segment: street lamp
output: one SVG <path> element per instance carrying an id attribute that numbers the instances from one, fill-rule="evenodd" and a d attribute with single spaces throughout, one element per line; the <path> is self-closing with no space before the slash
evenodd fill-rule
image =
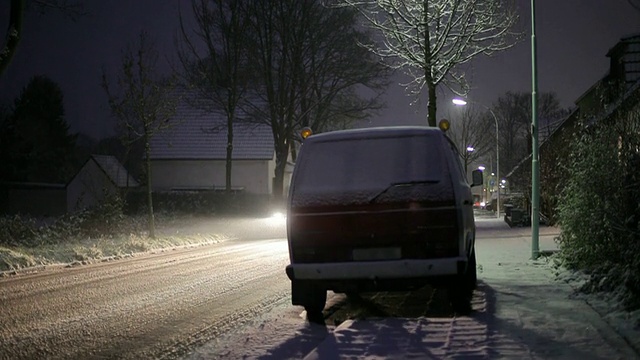
<path id="1" fill-rule="evenodd" d="M 477 104 L 483 107 L 489 111 L 493 117 L 495 122 L 496 134 L 496 181 L 498 184 L 497 189 L 497 193 L 496 214 L 497 218 L 500 218 L 500 196 L 499 173 L 500 175 L 499 168 L 499 132 L 498 121 L 497 117 L 491 108 L 488 107 L 483 104 L 475 102 L 470 102 L 476 104 Z M 457 98 L 452 99 L 452 103 L 458 106 L 462 106 L 467 105 L 468 101 Z"/>
<path id="2" fill-rule="evenodd" d="M 532 176 L 531 209 L 532 244 L 531 243 L 532 257 L 535 261 L 539 256 L 539 220 L 540 182 L 539 148 L 538 127 L 537 100 L 538 81 L 537 78 L 537 56 L 536 33 L 535 0 L 531 0 L 531 40 L 532 80 L 532 121 L 531 125 L 532 133 L 532 163 L 531 170 Z"/>

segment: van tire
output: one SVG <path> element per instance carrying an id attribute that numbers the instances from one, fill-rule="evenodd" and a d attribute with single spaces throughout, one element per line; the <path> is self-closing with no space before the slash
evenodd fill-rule
<path id="1" fill-rule="evenodd" d="M 326 301 L 327 291 L 324 289 L 313 287 L 309 287 L 307 295 L 303 305 L 307 314 L 307 318 L 310 322 L 317 323 L 324 323 L 324 316 L 322 312 L 324 309 Z"/>
<path id="2" fill-rule="evenodd" d="M 467 268 L 467 276 L 469 283 L 470 289 L 472 290 L 476 289 L 477 285 L 477 266 L 476 259 L 475 248 L 473 248 L 470 257 L 469 262 Z"/>
<path id="3" fill-rule="evenodd" d="M 449 287 L 448 292 L 449 301 L 454 312 L 459 315 L 467 315 L 472 312 L 471 299 L 471 295 L 472 293 L 466 284 L 459 284 Z"/>
<path id="4" fill-rule="evenodd" d="M 473 292 L 477 285 L 477 272 L 475 248 L 473 248 L 470 255 L 465 274 L 460 277 L 456 284 L 453 284 L 448 290 L 449 300 L 455 313 L 461 315 L 468 315 L 472 310 L 471 301 L 473 294 Z"/>

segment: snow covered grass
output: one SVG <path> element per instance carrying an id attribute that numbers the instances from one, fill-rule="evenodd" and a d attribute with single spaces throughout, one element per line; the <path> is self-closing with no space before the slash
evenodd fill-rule
<path id="1" fill-rule="evenodd" d="M 170 227 L 186 220 L 165 215 L 158 218 L 157 235 L 155 239 L 151 239 L 143 225 L 145 221 L 145 217 L 122 217 L 117 224 L 113 224 L 114 229 L 105 235 L 89 236 L 74 228 L 48 228 L 44 225 L 38 225 L 33 219 L 12 219 L 12 229 L 20 229 L 21 233 L 20 237 L 8 244 L 6 232 L 5 239 L 0 240 L 0 274 L 8 274 L 37 266 L 58 265 L 66 265 L 70 266 L 100 261 L 112 260 L 132 256 L 139 253 L 192 245 L 212 243 L 220 241 L 225 237 L 221 235 L 209 234 L 187 234 L 170 230 L 164 231 L 165 227 Z"/>

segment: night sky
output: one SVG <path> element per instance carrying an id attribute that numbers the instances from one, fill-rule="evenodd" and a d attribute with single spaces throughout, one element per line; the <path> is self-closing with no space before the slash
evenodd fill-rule
<path id="1" fill-rule="evenodd" d="M 155 37 L 160 52 L 171 59 L 174 55 L 174 41 L 178 24 L 179 3 L 183 12 L 189 13 L 189 1 L 153 0 L 84 1 L 88 14 L 74 22 L 59 13 L 38 14 L 28 13 L 24 27 L 25 34 L 12 63 L 0 79 L 0 102 L 7 104 L 13 101 L 32 76 L 40 74 L 47 75 L 59 84 L 64 92 L 67 118 L 73 132 L 82 132 L 98 139 L 110 134 L 113 127 L 104 92 L 100 86 L 100 76 L 103 65 L 111 75 L 118 71 L 122 48 L 129 42 L 136 41 L 140 31 L 145 30 Z M 625 0 L 537 0 L 538 83 L 540 92 L 553 91 L 559 95 L 562 106 L 569 107 L 583 93 L 608 71 L 607 51 L 623 36 L 640 32 L 640 11 L 636 10 Z M 520 0 L 522 28 L 526 33 L 525 39 L 513 48 L 490 58 L 483 57 L 470 64 L 468 75 L 473 88 L 468 98 L 488 106 L 507 91 L 531 92 L 530 2 Z M 398 124 L 426 124 L 426 94 L 413 106 L 408 105 L 412 100 L 397 83 L 403 79 L 399 78 L 388 90 L 388 108 L 370 122 L 371 125 Z M 451 94 L 440 93 L 438 104 L 438 117 L 442 118 L 450 109 Z M 0 7 L 0 28 L 5 32 L 8 16 L 8 1 L 3 1 Z"/>

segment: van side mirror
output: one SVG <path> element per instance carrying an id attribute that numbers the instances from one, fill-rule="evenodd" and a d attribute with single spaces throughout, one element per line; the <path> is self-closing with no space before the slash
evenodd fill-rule
<path id="1" fill-rule="evenodd" d="M 471 187 L 472 187 L 484 184 L 483 183 L 483 172 L 480 170 L 473 170 L 472 173 L 472 182 Z"/>

